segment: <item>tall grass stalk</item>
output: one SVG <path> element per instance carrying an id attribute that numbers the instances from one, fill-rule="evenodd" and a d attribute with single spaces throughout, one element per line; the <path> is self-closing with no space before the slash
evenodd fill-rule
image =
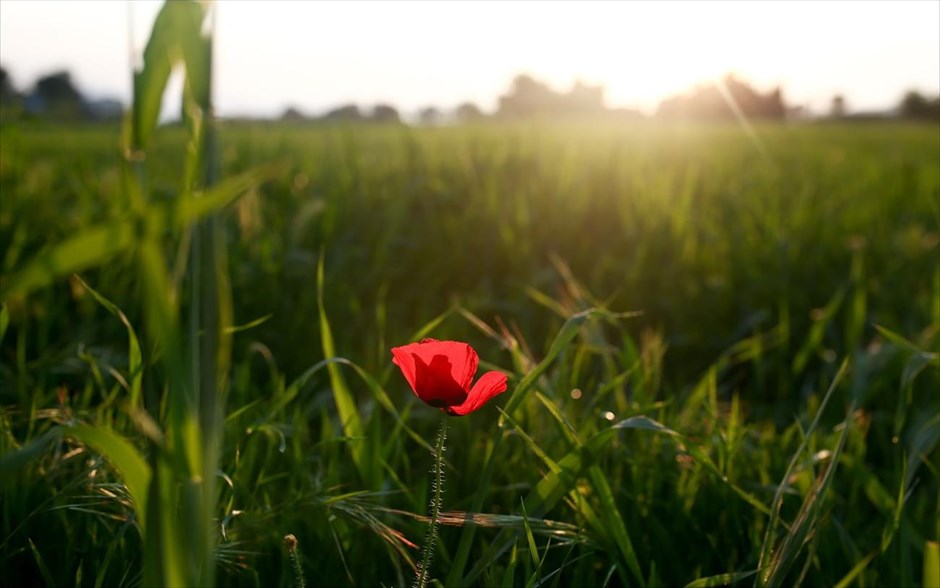
<path id="1" fill-rule="evenodd" d="M 213 518 L 216 498 L 215 482 L 221 433 L 222 401 L 230 355 L 231 298 L 228 290 L 227 269 L 218 221 L 211 214 L 197 223 L 180 247 L 190 246 L 186 277 L 190 297 L 188 325 L 188 359 L 185 355 L 179 313 L 179 296 L 162 255 L 162 234 L 146 231 L 138 248 L 151 344 L 160 350 L 166 370 L 167 416 L 164 433 L 165 442 L 152 448 L 151 465 L 154 473 L 150 493 L 156 495 L 146 516 L 151 535 L 145 538 L 144 577 L 145 585 L 213 585 L 215 572 Z M 218 181 L 220 164 L 216 146 L 212 106 L 212 76 L 213 6 L 209 3 L 167 2 L 158 15 L 145 51 L 142 69 L 134 74 L 134 99 L 127 125 L 129 169 L 125 176 L 133 207 L 141 208 L 147 192 L 145 163 L 148 145 L 155 127 L 169 74 L 176 67 L 184 67 L 183 117 L 188 138 L 179 199 L 183 202 L 205 198 L 207 190 Z"/>

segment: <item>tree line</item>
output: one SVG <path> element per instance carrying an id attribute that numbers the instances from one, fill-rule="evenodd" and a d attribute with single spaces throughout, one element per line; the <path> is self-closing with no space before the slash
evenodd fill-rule
<path id="1" fill-rule="evenodd" d="M 533 118 L 569 119 L 574 118 L 636 119 L 646 118 L 640 111 L 624 108 L 609 108 L 605 105 L 604 86 L 586 84 L 578 80 L 568 91 L 556 91 L 545 83 L 525 74 L 520 74 L 513 79 L 507 92 L 499 98 L 495 112 L 487 113 L 473 102 L 463 102 L 451 111 L 428 105 L 417 113 L 416 121 L 426 126 L 449 122 L 468 123 L 487 119 L 510 120 Z M 739 117 L 757 120 L 778 120 L 807 117 L 804 108 L 786 104 L 781 87 L 763 93 L 730 73 L 720 80 L 697 85 L 687 92 L 665 98 L 652 118 L 667 120 L 729 120 Z M 59 71 L 40 77 L 29 91 L 20 93 L 14 86 L 6 70 L 0 67 L 0 120 L 31 118 L 60 121 L 117 120 L 123 115 L 123 105 L 114 99 L 90 100 L 80 92 L 67 71 Z M 833 97 L 827 118 L 845 120 L 896 118 L 940 122 L 940 97 L 929 97 L 915 91 L 907 91 L 893 110 L 873 113 L 849 112 L 845 98 L 839 95 Z M 352 102 L 336 107 L 314 117 L 293 106 L 285 109 L 279 119 L 292 122 L 367 122 L 391 124 L 402 123 L 402 116 L 393 105 L 380 103 L 367 110 Z"/>
<path id="2" fill-rule="evenodd" d="M 58 71 L 39 77 L 29 92 L 21 93 L 15 88 L 7 71 L 0 66 L 0 119 L 17 118 L 38 118 L 65 121 L 96 120 L 100 121 L 119 120 L 123 115 L 124 106 L 118 101 L 111 99 L 93 100 L 83 95 L 76 87 L 68 71 Z"/>

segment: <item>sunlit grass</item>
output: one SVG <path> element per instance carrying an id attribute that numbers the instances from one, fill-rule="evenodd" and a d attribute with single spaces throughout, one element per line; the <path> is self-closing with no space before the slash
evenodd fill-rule
<path id="1" fill-rule="evenodd" d="M 192 126 L 155 129 L 147 148 L 145 183 L 128 188 L 118 129 L 59 129 L 4 126 L 0 135 L 0 286 L 5 296 L 0 314 L 0 562 L 6 582 L 130 587 L 155 581 L 142 575 L 145 560 L 168 565 L 224 585 L 289 586 L 301 565 L 310 586 L 406 585 L 414 575 L 432 493 L 430 442 L 440 414 L 417 401 L 391 363 L 390 347 L 427 336 L 471 341 L 486 365 L 511 373 L 509 391 L 475 414 L 449 421 L 445 500 L 430 575 L 448 586 L 691 585 L 920 585 L 937 573 L 940 361 L 940 145 L 936 126 L 757 126 L 765 155 L 735 126 L 538 124 L 445 128 L 225 125 L 218 129 L 220 178 L 193 199 Z M 218 370 L 225 408 L 210 443 L 188 444 L 183 422 L 198 417 L 173 405 L 174 353 L 184 362 L 206 329 L 191 321 L 193 305 L 211 306 L 222 283 L 194 293 L 192 272 L 224 278 L 231 282 L 231 324 L 219 317 L 215 357 L 231 335 L 231 367 Z M 171 538 L 175 523 L 201 526 L 215 546 L 210 556 L 187 551 L 176 564 L 161 559 L 146 512 L 157 510 Z M 179 502 L 177 487 L 198 482 L 173 451 L 214 460 L 215 486 L 199 508 Z M 192 223 L 216 214 L 216 241 L 229 260 L 189 257 Z M 141 502 L 148 469 L 173 481 Z M 289 560 L 282 540 L 290 533 L 299 547 Z"/>

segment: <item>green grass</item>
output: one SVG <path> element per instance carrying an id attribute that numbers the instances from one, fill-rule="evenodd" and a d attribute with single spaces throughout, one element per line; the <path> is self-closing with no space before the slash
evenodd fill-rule
<path id="1" fill-rule="evenodd" d="M 483 124 L 467 127 L 219 125 L 221 183 L 199 203 L 187 196 L 189 127 L 157 129 L 147 145 L 145 184 L 129 191 L 119 129 L 4 126 L 0 135 L 0 245 L 4 304 L 0 323 L 0 569 L 12 585 L 134 586 L 148 583 L 144 562 L 156 557 L 151 524 L 205 523 L 214 543 L 215 582 L 225 585 L 288 586 L 295 581 L 282 539 L 292 533 L 310 586 L 404 585 L 410 583 L 427 523 L 432 441 L 440 413 L 418 402 L 391 364 L 389 348 L 426 336 L 471 341 L 486 365 L 511 373 L 509 391 L 483 410 L 449 422 L 445 504 L 431 576 L 447 586 L 756 585 L 920 585 L 938 570 L 940 441 L 940 128 L 894 124 L 758 126 L 767 158 L 734 126 L 605 125 L 586 123 Z M 217 482 L 205 502 L 209 518 L 187 518 L 198 507 L 173 499 L 197 480 L 172 456 L 214 449 L 188 443 L 184 423 L 198 414 L 174 413 L 171 355 L 188 356 L 204 329 L 168 348 L 168 328 L 183 328 L 196 300 L 188 227 L 212 216 L 228 262 L 201 262 L 200 271 L 228 279 L 231 295 L 231 368 L 219 371 L 225 408 L 219 441 Z M 203 562 L 184 552 L 180 570 Z M 91 260 L 67 275 L 81 253 Z M 153 298 L 167 299 L 162 316 Z"/>
<path id="2" fill-rule="evenodd" d="M 485 361 L 513 373 L 503 428 L 496 406 L 451 423 L 446 510 L 485 513 L 472 532 L 460 516 L 443 517 L 434 575 L 450 584 L 680 585 L 703 577 L 751 572 L 780 545 L 790 551 L 769 584 L 835 584 L 848 575 L 855 584 L 919 584 L 926 540 L 937 541 L 937 410 L 938 174 L 935 127 L 768 127 L 760 130 L 773 159 L 766 162 L 734 127 L 481 126 L 473 129 L 289 128 L 258 125 L 221 129 L 225 175 L 274 162 L 279 176 L 237 200 L 225 213 L 235 324 L 268 319 L 235 335 L 216 518 L 219 583 L 287 586 L 292 578 L 280 541 L 295 533 L 308 575 L 328 585 L 407 584 L 423 532 L 435 411 L 417 403 L 389 362 L 388 347 L 412 340 L 419 328 L 445 313 L 429 334 L 473 341 Z M 145 320 L 133 255 L 120 255 L 73 278 L 6 300 L 11 323 L 2 339 L 4 487 L 2 560 L 19 584 L 74 583 L 139 584 L 142 547 L 120 463 L 101 461 L 94 441 L 57 426 L 104 425 L 146 450 L 146 432 L 126 406 L 131 393 L 127 327 L 92 296 L 96 290 L 138 326 Z M 117 185 L 117 134 L 103 130 L 3 129 L 0 168 L 5 283 L 45 247 L 94 225 L 127 218 Z M 160 133 L 152 187 L 172 194 L 171 164 L 183 138 L 170 128 Z M 333 402 L 349 396 L 361 436 L 349 437 Z M 326 324 L 336 353 L 357 366 L 320 365 Z M 151 415 L 161 421 L 159 394 L 147 369 L 142 384 Z M 820 415 L 820 402 L 844 359 L 851 364 Z M 593 312 L 562 328 L 565 319 L 590 308 L 643 312 L 629 317 Z M 317 303 L 317 262 L 323 259 L 322 312 Z M 172 231 L 162 239 L 170 262 L 178 240 Z"/>

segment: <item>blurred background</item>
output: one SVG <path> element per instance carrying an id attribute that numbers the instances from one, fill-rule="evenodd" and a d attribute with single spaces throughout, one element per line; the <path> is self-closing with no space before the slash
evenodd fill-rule
<path id="1" fill-rule="evenodd" d="M 350 116 L 355 105 L 362 117 L 390 117 L 389 106 L 408 122 L 454 122 L 462 104 L 464 113 L 511 116 L 525 114 L 519 102 L 499 100 L 509 92 L 532 92 L 531 100 L 559 98 L 557 106 L 576 111 L 607 109 L 642 116 L 673 115 L 704 86 L 731 75 L 768 101 L 743 106 L 746 114 L 804 119 L 830 115 L 887 116 L 901 112 L 907 92 L 916 93 L 903 112 L 911 113 L 935 98 L 940 81 L 940 41 L 937 30 L 940 8 L 933 2 L 788 3 L 688 2 L 477 3 L 373 2 L 221 2 L 216 17 L 216 113 L 225 118 L 254 118 Z M 85 116 L 112 117 L 130 100 L 130 71 L 140 56 L 161 2 L 33 2 L 12 0 L 3 2 L 0 29 L 5 117 L 18 108 L 30 115 L 47 113 L 48 92 L 62 92 L 85 104 Z M 178 92 L 169 92 L 164 118 L 179 114 Z M 522 74 L 539 84 L 520 87 L 511 83 Z M 703 95 L 702 115 L 716 115 Z"/>

